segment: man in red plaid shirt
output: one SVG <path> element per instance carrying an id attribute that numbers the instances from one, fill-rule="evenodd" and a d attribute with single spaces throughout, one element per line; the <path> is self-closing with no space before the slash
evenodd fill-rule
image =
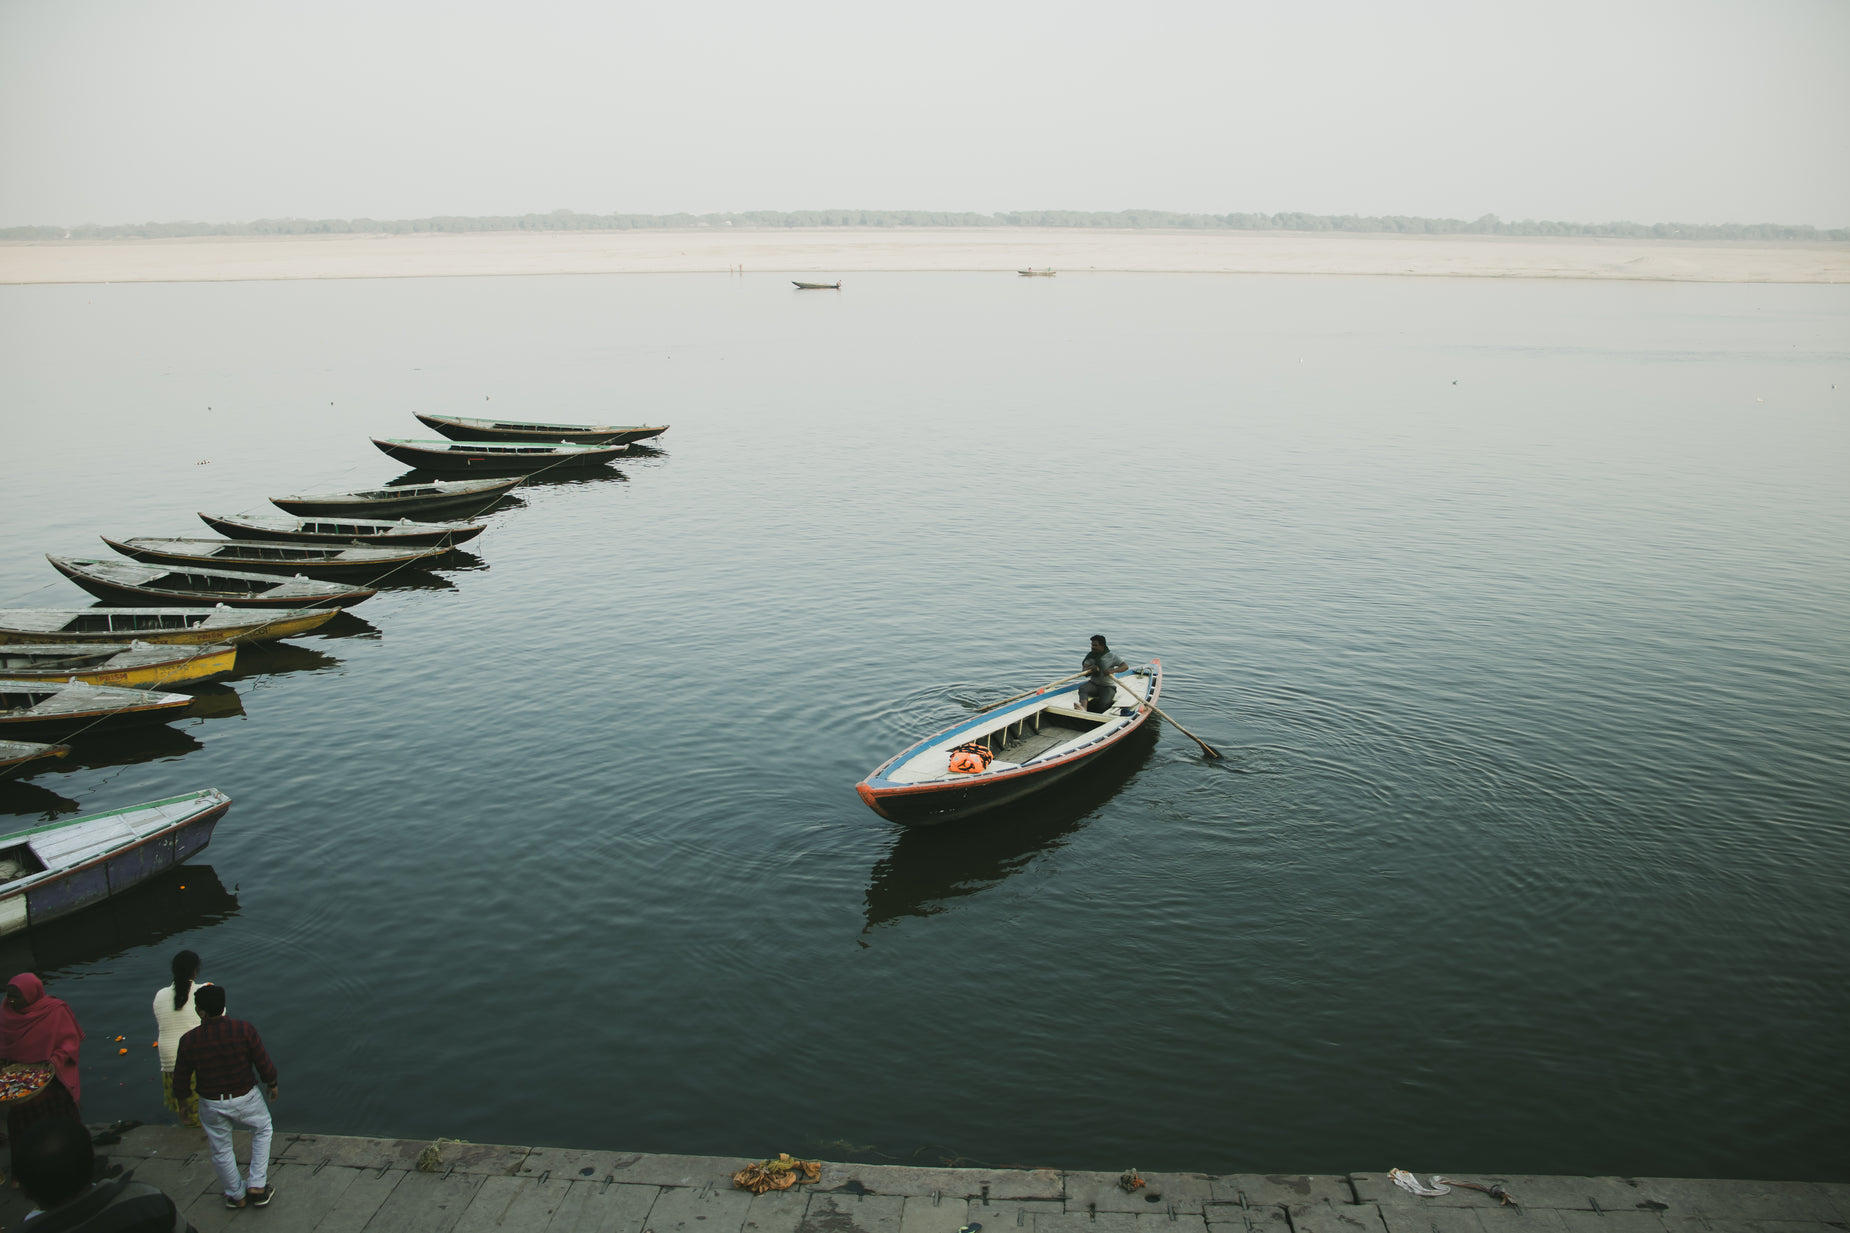
<path id="1" fill-rule="evenodd" d="M 202 1023 L 181 1036 L 172 1077 L 176 1094 L 197 1089 L 200 1115 L 228 1209 L 268 1206 L 275 1192 L 266 1184 L 273 1125 L 270 1112 L 253 1079 L 253 1069 L 266 1087 L 269 1101 L 278 1099 L 278 1075 L 253 1024 L 224 1017 L 225 993 L 220 985 L 199 986 L 193 997 Z M 248 1185 L 241 1179 L 233 1148 L 233 1124 L 252 1131 Z"/>

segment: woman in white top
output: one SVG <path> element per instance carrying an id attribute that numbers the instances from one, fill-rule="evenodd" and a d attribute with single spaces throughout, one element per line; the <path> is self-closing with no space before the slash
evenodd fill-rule
<path id="1" fill-rule="evenodd" d="M 200 958 L 194 951 L 183 950 L 172 958 L 173 983 L 157 992 L 153 1002 L 153 1010 L 157 1025 L 158 1044 L 165 1106 L 178 1115 L 185 1126 L 198 1126 L 197 1096 L 192 1090 L 179 1097 L 173 1090 L 172 1081 L 178 1044 L 182 1036 L 201 1022 L 191 993 L 199 972 Z"/>

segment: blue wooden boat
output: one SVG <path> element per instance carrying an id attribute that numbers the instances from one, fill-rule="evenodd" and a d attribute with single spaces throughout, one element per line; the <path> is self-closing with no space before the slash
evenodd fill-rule
<path id="1" fill-rule="evenodd" d="M 233 802 L 216 788 L 21 830 L 0 836 L 0 936 L 20 932 L 100 902 L 181 863 L 208 845 L 214 828 Z"/>
<path id="2" fill-rule="evenodd" d="M 963 818 L 1018 800 L 1067 776 L 1118 746 L 1147 721 L 1161 691 L 1161 660 L 1156 660 L 1116 675 L 1119 686 L 1114 703 L 1100 714 L 1078 708 L 1078 684 L 1044 688 L 1024 699 L 962 721 L 920 741 L 888 760 L 855 787 L 864 802 L 883 817 L 909 825 L 930 825 Z M 965 774 L 949 770 L 953 752 L 966 743 L 982 746 L 992 758 L 984 770 Z"/>

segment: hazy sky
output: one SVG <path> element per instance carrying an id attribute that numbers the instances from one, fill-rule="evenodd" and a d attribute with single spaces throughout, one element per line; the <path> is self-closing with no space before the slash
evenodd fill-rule
<path id="1" fill-rule="evenodd" d="M 959 0 L 926 3 L 734 0 L 472 3 L 0 0 L 0 225 L 298 217 L 825 208 L 1285 210 L 1552 219 L 1850 224 L 1850 0 L 1494 3 L 1194 2 L 1147 5 Z"/>

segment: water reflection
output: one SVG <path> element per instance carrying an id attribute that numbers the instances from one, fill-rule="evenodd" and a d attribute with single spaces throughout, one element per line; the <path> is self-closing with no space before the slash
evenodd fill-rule
<path id="1" fill-rule="evenodd" d="M 379 628 L 348 610 L 342 610 L 332 618 L 315 629 L 310 636 L 342 638 L 349 637 L 380 639 L 382 634 Z"/>
<path id="2" fill-rule="evenodd" d="M 49 822 L 61 816 L 77 812 L 82 808 L 80 803 L 43 787 L 14 778 L 0 778 L 0 815 Z M 30 823 L 6 824 L 5 830 L 19 830 Z M 13 768 L 16 773 L 21 768 Z"/>
<path id="3" fill-rule="evenodd" d="M 0 940 L 0 966 L 11 972 L 32 971 L 44 974 L 76 968 L 115 957 L 137 948 L 156 945 L 179 934 L 237 916 L 240 907 L 234 891 L 226 889 L 214 868 L 208 865 L 184 865 L 143 884 L 69 916 Z"/>
<path id="4" fill-rule="evenodd" d="M 952 901 L 993 887 L 1041 855 L 1059 847 L 1099 806 L 1109 800 L 1147 764 L 1158 738 L 1153 725 L 1145 725 L 1102 761 L 1018 803 L 964 821 L 901 830 L 889 852 L 874 865 L 865 899 L 866 932 L 909 916 L 930 916 L 946 911 Z"/>
<path id="5" fill-rule="evenodd" d="M 195 701 L 184 711 L 187 718 L 219 719 L 243 716 L 245 713 L 239 693 L 230 686 L 221 682 L 190 684 L 174 687 L 173 692 L 190 694 Z"/>
<path id="6" fill-rule="evenodd" d="M 335 656 L 316 649 L 282 641 L 241 645 L 237 656 L 234 671 L 221 680 L 227 683 L 242 681 L 263 676 L 276 676 L 302 672 L 325 672 L 341 667 L 344 661 Z"/>
<path id="7" fill-rule="evenodd" d="M 574 466 L 562 465 L 523 476 L 521 484 L 506 497 L 498 498 L 493 510 L 513 507 L 499 503 L 517 500 L 515 494 L 526 488 L 611 481 L 627 481 L 627 476 L 612 466 L 604 464 Z M 392 485 L 427 484 L 442 480 L 456 480 L 458 475 L 413 469 L 387 482 Z M 462 513 L 446 513 L 441 520 L 470 520 L 488 511 Z M 501 476 L 508 479 L 515 472 Z"/>
<path id="8" fill-rule="evenodd" d="M 64 773 L 78 770 L 132 765 L 180 757 L 202 748 L 204 744 L 183 729 L 163 724 L 150 724 L 136 728 L 86 734 L 69 742 L 72 752 L 61 758 L 39 760 L 31 765 L 34 775 L 42 773 Z"/>

